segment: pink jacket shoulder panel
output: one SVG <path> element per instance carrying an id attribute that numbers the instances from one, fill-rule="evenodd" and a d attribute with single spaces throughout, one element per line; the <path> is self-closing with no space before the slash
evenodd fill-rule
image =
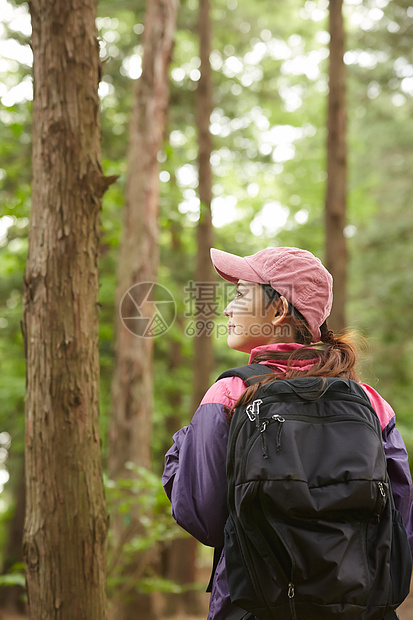
<path id="1" fill-rule="evenodd" d="M 232 408 L 237 400 L 245 390 L 246 386 L 242 379 L 238 377 L 228 377 L 221 379 L 212 385 L 205 394 L 200 404 L 211 404 L 216 403 L 227 406 Z"/>
<path id="2" fill-rule="evenodd" d="M 386 400 L 380 396 L 376 390 L 367 384 L 361 383 L 361 385 L 366 392 L 369 397 L 371 404 L 377 415 L 379 419 L 382 431 L 387 426 L 392 418 L 396 416 L 392 408 Z"/>

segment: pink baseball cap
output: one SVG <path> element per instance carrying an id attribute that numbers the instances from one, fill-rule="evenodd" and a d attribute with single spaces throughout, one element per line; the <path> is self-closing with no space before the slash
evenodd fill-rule
<path id="1" fill-rule="evenodd" d="M 217 273 L 224 279 L 236 284 L 240 279 L 261 284 L 269 284 L 298 310 L 305 318 L 313 337 L 313 342 L 318 342 L 321 338 L 320 327 L 329 315 L 331 310 L 333 295 L 332 289 L 333 280 L 331 275 L 318 258 L 308 251 L 297 248 L 287 247 L 277 247 L 264 249 L 250 256 L 242 257 L 213 248 L 210 250 L 212 262 Z"/>

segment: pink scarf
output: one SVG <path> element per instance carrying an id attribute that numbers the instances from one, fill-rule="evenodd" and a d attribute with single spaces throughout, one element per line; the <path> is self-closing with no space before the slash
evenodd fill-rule
<path id="1" fill-rule="evenodd" d="M 276 351 L 277 352 L 286 352 L 286 357 L 288 357 L 291 352 L 302 348 L 306 345 L 295 343 L 276 343 L 272 344 L 258 346 L 251 350 L 249 361 L 248 363 L 252 363 L 252 359 L 257 353 L 262 352 Z M 305 371 L 310 370 L 315 363 L 318 362 L 318 358 L 310 358 L 312 359 L 298 360 L 292 360 L 289 364 L 289 368 L 293 368 L 296 370 Z M 270 365 L 284 373 L 286 371 L 288 364 L 287 360 L 267 360 L 258 363 Z"/>

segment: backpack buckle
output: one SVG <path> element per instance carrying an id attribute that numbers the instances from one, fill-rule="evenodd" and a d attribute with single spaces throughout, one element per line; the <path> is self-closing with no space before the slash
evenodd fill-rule
<path id="1" fill-rule="evenodd" d="M 260 399 L 256 399 L 258 400 L 254 400 L 251 404 L 246 407 L 246 412 L 251 422 L 254 422 L 259 416 L 259 406 L 264 402 Z"/>

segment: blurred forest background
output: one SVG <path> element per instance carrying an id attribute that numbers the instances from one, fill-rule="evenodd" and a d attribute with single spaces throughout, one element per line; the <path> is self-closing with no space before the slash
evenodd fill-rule
<path id="1" fill-rule="evenodd" d="M 109 534 L 109 595 L 120 591 L 129 600 L 163 590 L 169 614 L 200 609 L 195 586 L 188 584 L 198 565 L 211 560 L 185 538 L 172 521 L 160 483 L 164 454 L 170 445 L 173 432 L 190 420 L 201 389 L 226 368 L 246 363 L 248 358 L 227 348 L 224 332 L 212 329 L 211 375 L 196 383 L 193 376 L 199 363 L 187 286 L 197 278 L 197 258 L 203 222 L 198 174 L 199 122 L 196 94 L 201 75 L 197 0 L 181 0 L 170 68 L 170 100 L 162 149 L 158 154 L 160 196 L 157 281 L 170 291 L 177 305 L 177 318 L 170 330 L 153 341 L 153 407 L 149 470 L 137 467 L 145 463 L 130 459 L 131 475 L 112 480 L 109 466 L 117 310 L 117 274 L 124 214 L 131 116 L 136 83 L 142 72 L 145 3 L 140 0 L 100 1 L 97 23 L 103 72 L 99 88 L 102 130 L 102 165 L 105 176 L 119 175 L 103 197 L 99 273 L 100 427 L 104 476 L 109 513 L 123 516 L 123 526 L 130 524 L 137 506 L 140 526 L 121 540 Z M 209 245 L 246 256 L 270 245 L 292 245 L 308 249 L 323 259 L 325 255 L 325 205 L 329 37 L 327 0 L 213 0 L 210 10 L 212 37 L 210 59 L 212 86 L 212 111 L 210 119 L 212 190 L 212 228 L 207 237 Z M 344 4 L 348 166 L 346 239 L 348 252 L 347 325 L 368 339 L 361 356 L 360 375 L 392 404 L 408 451 L 413 456 L 413 419 L 411 411 L 413 384 L 413 178 L 413 5 L 406 0 L 346 0 Z M 0 0 L 0 404 L 0 559 L 3 569 L 2 584 L 16 584 L 0 590 L 0 606 L 20 611 L 24 580 L 21 553 L 24 508 L 25 362 L 22 331 L 23 277 L 27 255 L 31 194 L 32 51 L 30 17 L 26 3 Z M 221 313 L 232 293 L 231 287 L 216 288 Z M 141 618 L 158 617 L 156 601 Z M 215 325 L 227 323 L 222 315 Z M 182 575 L 182 564 L 190 574 Z"/>

